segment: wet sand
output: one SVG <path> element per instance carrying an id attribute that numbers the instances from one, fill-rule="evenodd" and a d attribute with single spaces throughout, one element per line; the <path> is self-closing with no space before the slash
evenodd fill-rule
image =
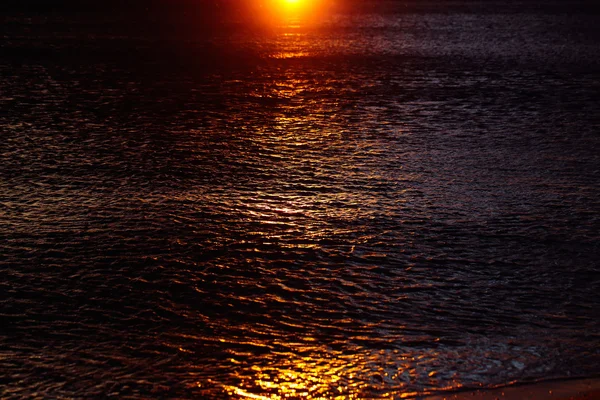
<path id="1" fill-rule="evenodd" d="M 496 400 L 494 399 L 503 400 L 600 400 L 600 378 L 593 378 L 589 379 L 585 379 L 558 381 L 545 382 L 507 387 L 490 390 L 468 391 L 440 396 L 440 395 L 425 397 L 422 400 Z"/>

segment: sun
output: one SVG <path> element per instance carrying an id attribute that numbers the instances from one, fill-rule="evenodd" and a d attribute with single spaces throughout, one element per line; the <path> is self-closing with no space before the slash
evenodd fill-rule
<path id="1" fill-rule="evenodd" d="M 299 7 L 302 3 L 304 1 L 300 0 L 280 0 L 280 1 L 284 7 L 290 8 L 294 8 Z"/>
<path id="2" fill-rule="evenodd" d="M 271 10 L 278 14 L 287 18 L 294 16 L 304 15 L 310 9 L 309 4 L 313 0 L 270 0 L 271 6 Z"/>
<path id="3" fill-rule="evenodd" d="M 327 4 L 331 4 L 336 0 L 244 0 L 250 3 L 260 4 L 260 7 L 256 7 L 257 13 L 265 22 L 277 25 L 286 24 L 293 20 L 305 26 L 316 23 L 322 19 L 328 9 Z"/>

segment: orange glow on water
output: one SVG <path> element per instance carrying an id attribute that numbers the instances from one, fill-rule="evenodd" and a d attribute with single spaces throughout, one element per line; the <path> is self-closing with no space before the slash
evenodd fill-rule
<path id="1" fill-rule="evenodd" d="M 429 371 L 437 361 L 440 355 L 434 351 L 419 355 L 387 350 L 371 350 L 359 347 L 353 349 L 335 350 L 319 343 L 318 339 L 307 336 L 298 341 L 276 343 L 283 351 L 284 358 L 272 358 L 275 354 L 268 352 L 260 362 L 243 366 L 235 360 L 236 368 L 233 374 L 236 384 L 226 384 L 221 387 L 233 398 L 240 400 L 250 399 L 267 400 L 301 399 L 312 400 L 330 399 L 341 400 L 360 400 L 373 398 L 371 389 L 378 394 L 376 398 L 396 399 L 413 398 L 418 395 L 429 395 L 457 390 L 464 386 L 457 379 L 447 385 L 436 389 L 424 388 L 420 393 L 410 388 L 410 382 L 419 379 L 424 375 L 429 377 L 431 385 L 435 387 L 435 371 Z"/>

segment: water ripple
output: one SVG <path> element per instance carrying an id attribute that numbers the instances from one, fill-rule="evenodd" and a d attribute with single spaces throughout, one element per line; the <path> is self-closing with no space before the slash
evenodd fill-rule
<path id="1" fill-rule="evenodd" d="M 180 41 L 179 30 L 159 37 L 124 34 L 118 42 L 106 32 L 85 33 L 99 25 L 65 21 L 3 16 L 8 32 L 0 44 L 7 57 L 0 64 L 0 174 L 1 306 L 0 361 L 2 397 L 245 398 L 401 398 L 467 388 L 598 373 L 599 200 L 598 169 L 597 43 L 594 16 L 521 13 L 415 13 L 335 15 L 318 27 L 287 26 L 267 31 L 224 29 Z M 49 36 L 42 28 L 71 25 L 79 28 Z M 71 55 L 74 48 L 87 62 Z"/>

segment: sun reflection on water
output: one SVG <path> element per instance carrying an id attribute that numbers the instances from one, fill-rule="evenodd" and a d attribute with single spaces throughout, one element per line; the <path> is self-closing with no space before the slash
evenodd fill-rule
<path id="1" fill-rule="evenodd" d="M 296 17 L 290 17 L 283 22 L 277 37 L 277 42 L 276 53 L 272 55 L 272 58 L 283 59 L 304 57 L 311 56 L 309 50 L 311 46 L 307 31 L 303 30 L 303 22 Z"/>
<path id="2" fill-rule="evenodd" d="M 334 350 L 326 346 L 317 344 L 309 345 L 313 338 L 304 338 L 310 343 L 294 343 L 285 345 L 287 349 L 283 352 L 266 355 L 263 363 L 248 366 L 235 377 L 239 384 L 223 386 L 224 390 L 230 395 L 238 398 L 279 400 L 284 399 L 357 399 L 376 398 L 401 399 L 435 392 L 425 389 L 419 393 L 409 389 L 409 385 L 417 379 L 429 379 L 433 387 L 436 383 L 437 372 L 430 369 L 436 362 L 436 353 L 420 354 L 412 354 L 386 350 L 373 350 L 357 347 L 353 353 L 348 350 Z M 456 380 L 451 386 L 435 389 L 436 393 L 459 389 L 462 385 Z"/>
<path id="3" fill-rule="evenodd" d="M 401 342 L 399 335 L 378 335 L 386 349 L 367 348 L 354 344 L 369 341 L 369 333 L 378 326 L 346 317 L 346 311 L 336 310 L 326 298 L 331 283 L 328 268 L 308 270 L 296 258 L 286 273 L 286 279 L 277 278 L 278 269 L 260 270 L 264 277 L 260 288 L 253 279 L 235 279 L 235 283 L 252 294 L 236 297 L 244 321 L 254 318 L 264 319 L 266 312 L 276 323 L 237 324 L 226 328 L 236 330 L 236 339 L 223 340 L 223 347 L 228 354 L 230 367 L 219 386 L 231 398 L 269 400 L 292 399 L 353 399 L 414 397 L 417 393 L 409 389 L 417 381 L 436 381 L 435 368 L 436 354 L 434 350 L 418 358 L 417 354 L 390 349 L 390 343 Z M 255 147 L 255 153 L 279 168 L 267 185 L 257 189 L 247 197 L 231 196 L 239 215 L 233 226 L 251 226 L 250 235 L 240 247 L 249 249 L 240 255 L 246 265 L 252 265 L 257 257 L 270 257 L 271 247 L 284 248 L 292 247 L 316 250 L 293 253 L 312 262 L 324 253 L 353 252 L 354 246 L 343 249 L 324 249 L 323 243 L 335 236 L 341 236 L 351 233 L 353 244 L 360 244 L 364 234 L 355 232 L 351 223 L 347 227 L 331 226 L 332 219 L 343 223 L 356 220 L 359 212 L 364 219 L 368 212 L 359 208 L 374 200 L 371 194 L 358 191 L 343 193 L 329 190 L 329 183 L 321 179 L 324 166 L 319 162 L 328 149 L 340 145 L 345 123 L 335 119 L 338 112 L 336 77 L 325 71 L 309 79 L 294 67 L 294 62 L 278 62 L 286 72 L 277 79 L 267 79 L 252 92 L 252 98 L 261 104 L 269 104 L 269 123 L 254 128 L 250 140 Z M 315 48 L 313 33 L 309 27 L 315 20 L 315 15 L 302 10 L 300 0 L 280 11 L 274 47 L 270 57 L 276 59 L 310 57 Z M 314 308 L 312 318 L 306 310 L 306 321 L 288 318 L 287 312 L 298 307 Z M 343 170 L 351 163 L 346 153 L 335 152 L 336 156 L 327 160 Z M 320 333 L 331 330 L 344 333 L 334 339 Z M 347 285 L 360 292 L 360 286 L 348 281 Z M 215 203 L 226 200 L 221 193 Z M 343 176 L 334 175 L 335 179 L 344 180 Z M 338 207 L 341 202 L 352 207 Z M 280 7 L 286 0 L 277 0 Z M 256 314 L 250 315 L 250 309 L 256 310 Z"/>
<path id="4" fill-rule="evenodd" d="M 367 383 L 352 382 L 353 373 L 347 370 L 352 369 L 352 362 L 340 354 L 320 359 L 313 356 L 303 356 L 299 354 L 291 353 L 281 359 L 282 365 L 278 366 L 274 365 L 254 366 L 250 367 L 253 377 L 240 377 L 242 381 L 240 385 L 226 387 L 226 390 L 243 398 L 272 399 L 296 398 L 315 399 L 348 399 L 359 398 L 361 390 L 367 387 Z"/>

